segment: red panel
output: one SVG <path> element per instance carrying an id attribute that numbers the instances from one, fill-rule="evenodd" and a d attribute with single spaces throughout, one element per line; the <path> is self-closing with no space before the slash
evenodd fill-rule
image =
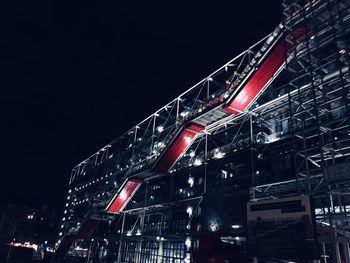
<path id="1" fill-rule="evenodd" d="M 272 50 L 265 60 L 239 93 L 231 102 L 228 106 L 224 107 L 224 110 L 232 114 L 237 114 L 244 111 L 256 98 L 258 95 L 273 76 L 281 67 L 285 61 L 285 50 L 288 49 L 287 53 L 291 53 L 292 41 L 293 36 L 296 40 L 297 39 L 296 43 L 300 42 L 305 41 L 305 30 L 302 28 L 298 28 L 295 32 L 284 39 L 278 42 L 276 46 Z"/>
<path id="2" fill-rule="evenodd" d="M 204 128 L 203 126 L 193 123 L 192 123 L 179 134 L 178 136 L 167 151 L 163 156 L 156 166 L 154 170 L 157 172 L 162 173 L 167 172 L 175 163 L 178 159 L 192 143 L 194 140 L 197 134 L 203 130 Z"/>
<path id="3" fill-rule="evenodd" d="M 262 64 L 258 70 L 254 74 L 243 88 L 233 100 L 228 107 L 228 109 L 225 108 L 225 110 L 233 114 L 238 114 L 236 113 L 242 112 L 252 103 L 258 94 L 268 82 L 272 77 L 277 70 L 282 66 L 285 60 L 285 41 L 280 41 L 277 45 L 272 52 Z"/>
<path id="4" fill-rule="evenodd" d="M 186 129 L 190 131 L 192 131 L 198 133 L 204 130 L 204 127 L 200 125 L 195 123 L 191 123 Z"/>
<path id="5" fill-rule="evenodd" d="M 143 182 L 139 179 L 134 178 L 132 179 L 127 179 L 126 183 L 124 183 L 118 193 L 114 198 L 107 208 L 107 212 L 112 213 L 118 213 L 122 211 L 123 209 L 127 204 L 131 198 L 136 192 L 141 185 L 142 183 Z"/>

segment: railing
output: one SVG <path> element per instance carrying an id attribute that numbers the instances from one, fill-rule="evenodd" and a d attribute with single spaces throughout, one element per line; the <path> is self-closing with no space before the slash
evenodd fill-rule
<path id="1" fill-rule="evenodd" d="M 72 183 L 77 176 L 83 176 L 88 167 L 95 166 L 106 160 L 111 159 L 120 164 L 120 169 L 130 169 L 129 174 L 139 170 L 147 169 L 151 166 L 182 125 L 212 109 L 223 103 L 229 97 L 235 92 L 240 83 L 247 79 L 254 70 L 255 65 L 261 61 L 269 47 L 281 33 L 282 25 L 280 24 L 275 31 L 264 38 L 225 64 L 217 70 L 193 86 L 185 92 L 150 116 L 145 119 L 118 138 L 73 168 L 70 183 Z"/>

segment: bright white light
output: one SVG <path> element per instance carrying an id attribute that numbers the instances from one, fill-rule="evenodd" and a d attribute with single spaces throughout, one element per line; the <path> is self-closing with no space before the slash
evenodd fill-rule
<path id="1" fill-rule="evenodd" d="M 59 236 L 62 236 L 62 232 L 61 233 L 60 231 Z"/>
<path id="2" fill-rule="evenodd" d="M 157 146 L 161 148 L 165 146 L 164 142 L 159 142 L 158 141 Z"/>
<path id="3" fill-rule="evenodd" d="M 190 113 L 188 111 L 184 111 L 180 113 L 181 117 L 184 117 L 188 115 Z"/>
<path id="4" fill-rule="evenodd" d="M 189 217 L 191 217 L 193 213 L 193 209 L 190 205 L 186 210 L 187 214 L 188 212 Z"/>
<path id="5" fill-rule="evenodd" d="M 157 129 L 158 132 L 160 133 L 164 131 L 164 127 L 162 126 L 158 126 Z"/>
<path id="6" fill-rule="evenodd" d="M 130 236 L 132 235 L 132 231 L 130 230 L 126 232 L 128 233 L 125 235 Z"/>
<path id="7" fill-rule="evenodd" d="M 200 166 L 202 164 L 202 160 L 198 158 L 194 161 L 194 165 L 196 166 Z"/>
<path id="8" fill-rule="evenodd" d="M 273 35 L 270 35 L 266 42 L 268 44 L 270 44 L 273 40 L 274 39 Z"/>
<path id="9" fill-rule="evenodd" d="M 219 224 L 217 220 L 214 219 L 210 221 L 209 226 L 209 230 L 213 232 L 219 231 L 218 230 L 219 228 Z"/>
<path id="10" fill-rule="evenodd" d="M 326 222 L 321 221 L 320 223 L 327 226 L 330 226 L 330 224 Z"/>
<path id="11" fill-rule="evenodd" d="M 220 159 L 224 157 L 225 155 L 226 154 L 218 149 L 217 148 L 214 152 L 214 158 L 216 159 Z"/>
<path id="12" fill-rule="evenodd" d="M 187 136 L 184 138 L 186 144 L 188 144 L 192 141 L 191 137 Z"/>
<path id="13" fill-rule="evenodd" d="M 136 236 L 140 236 L 141 234 L 141 230 L 139 228 L 136 233 Z"/>
<path id="14" fill-rule="evenodd" d="M 242 227 L 241 225 L 232 225 L 231 227 L 234 229 L 238 229 Z"/>
<path id="15" fill-rule="evenodd" d="M 73 191 L 71 190 L 67 191 L 70 193 Z"/>
<path id="16" fill-rule="evenodd" d="M 195 155 L 195 151 L 191 151 L 189 155 L 190 157 L 194 157 Z"/>
<path id="17" fill-rule="evenodd" d="M 68 207 L 69 204 L 67 202 L 65 206 Z"/>
<path id="18" fill-rule="evenodd" d="M 188 182 L 191 188 L 192 186 L 193 188 L 194 182 L 194 178 L 193 177 L 189 177 Z"/>
<path id="19" fill-rule="evenodd" d="M 185 243 L 185 244 L 188 250 L 191 246 L 191 238 L 189 237 L 187 237 Z"/>

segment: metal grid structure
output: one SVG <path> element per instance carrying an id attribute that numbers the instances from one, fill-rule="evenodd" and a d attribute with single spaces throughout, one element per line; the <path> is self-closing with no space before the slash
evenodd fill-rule
<path id="1" fill-rule="evenodd" d="M 251 201 L 267 200 L 302 195 L 312 195 L 320 251 L 319 256 L 323 262 L 340 262 L 341 258 L 349 263 L 349 225 L 350 199 L 349 160 L 350 148 L 349 105 L 350 99 L 349 86 L 350 2 L 343 0 L 319 0 L 315 1 L 283 0 L 284 20 L 272 33 L 239 55 L 121 136 L 73 168 L 56 253 L 62 257 L 66 254 L 83 256 L 89 259 L 98 258 L 100 262 L 190 262 L 194 251 L 198 248 L 202 233 L 214 233 L 224 241 L 244 248 L 246 244 L 246 202 Z M 254 85 L 260 86 L 246 103 L 237 100 L 257 75 Z M 123 196 L 123 188 L 132 180 L 139 180 L 140 184 L 127 197 Z M 125 199 L 118 210 L 107 210 L 118 199 Z M 192 124 L 201 127 L 191 137 L 185 132 L 192 129 Z M 181 146 L 181 151 L 175 154 L 174 145 Z"/>

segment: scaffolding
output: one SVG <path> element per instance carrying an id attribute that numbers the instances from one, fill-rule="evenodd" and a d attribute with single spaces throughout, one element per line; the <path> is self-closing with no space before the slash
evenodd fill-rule
<path id="1" fill-rule="evenodd" d="M 316 257 L 310 259 L 326 262 L 350 262 L 349 249 L 350 182 L 349 178 L 350 132 L 349 122 L 350 90 L 349 62 L 350 26 L 350 2 L 343 0 L 319 0 L 315 1 L 283 0 L 283 22 L 269 35 L 233 59 L 121 136 L 73 168 L 57 248 L 58 252 L 67 250 L 70 255 L 82 254 L 81 248 L 85 249 L 83 255 L 89 259 L 96 258 L 101 262 L 191 262 L 192 256 L 199 248 L 202 236 L 208 233 L 215 234 L 221 241 L 242 248 L 245 255 L 247 242 L 247 202 L 257 202 L 263 200 L 275 200 L 303 195 L 312 197 L 315 228 L 320 251 Z M 257 75 L 262 74 L 254 83 L 258 88 L 247 103 L 237 100 Z M 121 193 L 130 180 L 137 180 L 141 183 L 127 197 Z M 109 213 L 108 208 L 116 200 L 123 200 L 118 209 Z M 195 124 L 200 128 L 191 136 L 183 134 Z M 235 258 L 237 251 L 233 249 L 228 254 L 228 258 Z M 175 144 L 183 150 L 177 152 L 173 150 Z M 283 262 L 278 259 L 270 259 L 270 262 Z M 269 74 L 265 72 L 269 68 L 274 68 Z M 85 225 L 94 226 L 89 231 Z M 182 147 L 180 140 L 186 142 Z"/>

